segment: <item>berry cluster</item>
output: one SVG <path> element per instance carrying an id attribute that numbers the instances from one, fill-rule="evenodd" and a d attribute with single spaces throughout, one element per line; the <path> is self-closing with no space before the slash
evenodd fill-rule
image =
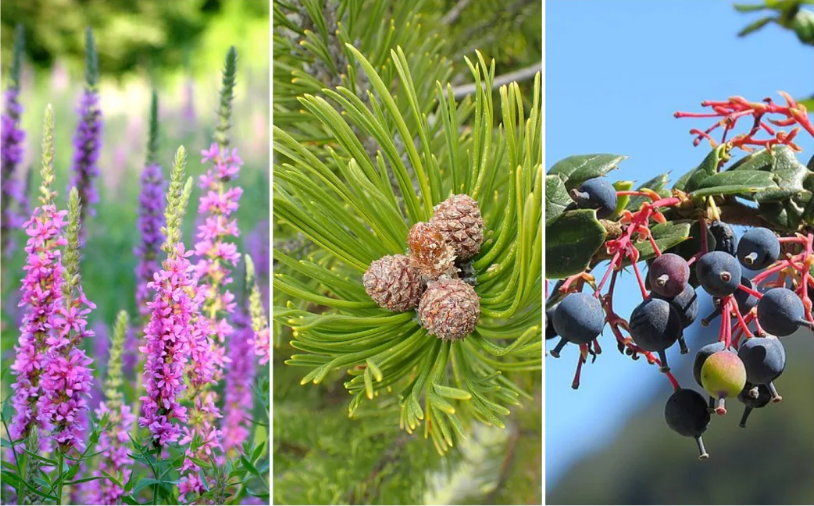
<path id="1" fill-rule="evenodd" d="M 726 398 L 736 398 L 746 406 L 739 426 L 744 427 L 752 410 L 782 400 L 773 383 L 785 369 L 785 350 L 779 338 L 789 336 L 802 327 L 814 329 L 809 291 L 814 285 L 810 270 L 814 262 L 814 234 L 779 237 L 767 228 L 750 228 L 739 240 L 731 226 L 721 221 L 714 207 L 698 220 L 701 238 L 693 252 L 684 247 L 661 253 L 649 229 L 650 219 L 663 223 L 662 209 L 688 204 L 687 196 L 678 190 L 667 199 L 651 191 L 616 191 L 603 179 L 597 178 L 586 182 L 570 193 L 576 207 L 597 210 L 597 217 L 615 214 L 617 196 L 634 195 L 649 199 L 635 212 L 623 211 L 621 235 L 604 243 L 611 264 L 598 286 L 593 276 L 584 272 L 561 281 L 546 310 L 546 339 L 561 338 L 550 354 L 556 359 L 568 342 L 580 346 L 580 356 L 572 388 L 578 388 L 581 368 L 590 353 L 594 358 L 602 351 L 597 340 L 606 323 L 615 336 L 619 350 L 635 359 L 644 354 L 650 364 L 657 364 L 675 388 L 665 407 L 666 422 L 673 431 L 697 441 L 701 459 L 708 458 L 701 439 L 711 420 L 711 413 L 726 414 Z M 669 369 L 666 351 L 678 342 L 682 354 L 689 352 L 683 338 L 684 330 L 698 319 L 698 304 L 696 290 L 699 286 L 713 298 L 715 312 L 699 321 L 705 327 L 720 315 L 719 341 L 703 347 L 697 352 L 693 368 L 695 380 L 708 394 L 709 400 L 693 389 L 682 388 Z M 631 266 L 640 287 L 643 299 L 626 321 L 613 311 L 613 292 L 618 272 L 622 270 L 625 260 Z M 639 253 L 633 238 L 649 241 L 655 253 L 645 277 L 638 271 Z M 593 288 L 593 293 L 582 293 L 586 282 Z M 749 279 L 742 269 L 759 272 Z M 609 290 L 603 296 L 602 289 L 610 278 Z"/>
<path id="2" fill-rule="evenodd" d="M 480 299 L 471 285 L 459 278 L 459 272 L 464 271 L 464 263 L 478 254 L 484 240 L 484 223 L 476 201 L 467 195 L 453 195 L 434 208 L 434 214 L 430 221 L 417 223 L 410 229 L 407 240 L 408 246 L 407 254 L 389 255 L 372 262 L 362 279 L 367 293 L 380 307 L 401 313 L 416 308 L 421 324 L 430 334 L 442 339 L 456 341 L 462 339 L 474 330 L 480 315 Z"/>

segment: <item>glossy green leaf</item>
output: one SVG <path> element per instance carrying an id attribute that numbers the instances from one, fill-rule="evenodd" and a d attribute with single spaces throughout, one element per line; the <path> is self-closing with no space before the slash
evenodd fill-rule
<path id="1" fill-rule="evenodd" d="M 619 216 L 622 211 L 626 209 L 631 197 L 627 195 L 623 196 L 619 196 L 617 199 L 617 205 L 614 212 L 613 217 Z M 619 181 L 613 184 L 614 188 L 618 191 L 627 191 L 632 189 L 633 185 L 633 181 Z"/>
<path id="2" fill-rule="evenodd" d="M 665 224 L 658 224 L 650 227 L 655 241 L 660 251 L 664 251 L 677 245 L 688 239 L 690 230 L 690 223 L 681 223 L 669 222 Z M 640 259 L 645 260 L 654 256 L 655 252 L 649 240 L 646 240 L 635 245 L 640 254 Z"/>
<path id="3" fill-rule="evenodd" d="M 637 187 L 637 190 L 649 189 L 658 193 L 662 191 L 666 187 L 668 180 L 668 173 L 663 173 L 643 183 Z M 626 207 L 629 210 L 633 211 L 638 210 L 642 203 L 648 200 L 644 197 L 633 196 L 635 197 L 631 197 Z"/>
<path id="4" fill-rule="evenodd" d="M 718 165 L 720 160 L 720 149 L 717 148 L 712 150 L 696 168 L 690 171 L 677 180 L 672 188 L 689 193 L 699 188 L 701 183 L 708 177 L 716 174 Z"/>
<path id="5" fill-rule="evenodd" d="M 747 193 L 754 193 L 764 188 L 777 187 L 774 178 L 771 172 L 763 171 L 754 171 L 740 170 L 738 171 L 730 171 L 718 173 L 707 177 L 700 183 L 696 190 L 691 193 L 691 197 L 703 197 L 711 195 L 723 195 Z"/>
<path id="6" fill-rule="evenodd" d="M 581 272 L 588 266 L 593 255 L 603 244 L 607 233 L 604 228 L 596 218 L 596 212 L 592 210 L 574 210 L 562 214 L 546 224 L 546 256 L 545 277 L 551 279 L 563 278 Z"/>
<path id="7" fill-rule="evenodd" d="M 572 202 L 564 183 L 560 177 L 555 175 L 547 175 L 545 178 L 545 193 L 546 197 L 545 204 L 545 217 L 546 221 L 553 219 L 560 215 Z"/>
<path id="8" fill-rule="evenodd" d="M 565 183 L 567 189 L 569 190 L 578 186 L 583 182 L 589 179 L 602 176 L 616 168 L 621 161 L 627 158 L 626 156 L 607 154 L 591 154 L 589 155 L 577 155 L 568 157 L 555 163 L 548 172 L 548 175 L 558 175 Z"/>

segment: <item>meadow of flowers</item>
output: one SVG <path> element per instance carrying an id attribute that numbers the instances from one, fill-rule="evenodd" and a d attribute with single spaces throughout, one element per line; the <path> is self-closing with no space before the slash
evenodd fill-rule
<path id="1" fill-rule="evenodd" d="M 57 63 L 48 74 L 28 68 L 22 58 L 23 32 L 18 30 L 13 62 L 3 66 L 2 169 L 2 500 L 4 504 L 262 504 L 268 503 L 269 355 L 269 201 L 268 102 L 268 69 L 243 68 L 236 48 L 223 47 L 223 60 L 212 63 L 206 80 L 180 76 L 160 82 L 143 77 L 120 83 L 99 76 L 93 31 L 86 30 L 84 78 L 72 75 Z"/>

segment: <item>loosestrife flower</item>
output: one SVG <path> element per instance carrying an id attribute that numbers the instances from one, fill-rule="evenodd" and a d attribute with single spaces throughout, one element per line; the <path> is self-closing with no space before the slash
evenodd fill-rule
<path id="1" fill-rule="evenodd" d="M 82 290 L 79 269 L 80 205 L 78 191 L 74 188 L 71 192 L 69 202 L 69 215 L 68 238 L 63 271 L 63 303 L 54 319 L 54 330 L 45 341 L 49 347 L 44 360 L 41 381 L 42 394 L 38 400 L 39 417 L 46 419 L 53 426 L 52 436 L 63 453 L 75 448 L 80 451 L 84 450 L 84 440 L 83 411 L 87 410 L 87 399 L 90 395 L 92 380 L 92 371 L 87 366 L 93 362 L 80 347 L 83 339 L 94 335 L 92 331 L 87 329 L 87 316 L 95 305 L 87 299 Z"/>
<path id="2" fill-rule="evenodd" d="M 186 156 L 185 148 L 179 147 L 176 156 L 167 197 L 166 222 L 166 240 L 162 248 L 168 253 L 161 270 L 155 273 L 153 280 L 148 286 L 156 293 L 149 305 L 151 312 L 150 320 L 145 330 L 145 345 L 139 348 L 146 357 L 142 382 L 148 395 L 140 398 L 143 404 L 139 425 L 150 430 L 154 444 L 161 446 L 177 441 L 181 430 L 176 422 L 185 422 L 187 418 L 186 409 L 180 403 L 180 395 L 186 387 L 183 380 L 183 367 L 189 358 L 190 349 L 191 321 L 197 309 L 194 300 L 195 285 L 191 277 L 192 268 L 188 259 L 192 252 L 186 251 L 180 239 L 180 225 L 186 205 L 185 199 L 186 191 L 181 189 L 181 181 L 185 172 Z M 186 187 L 192 187 L 189 181 Z"/>
<path id="3" fill-rule="evenodd" d="M 195 267 L 195 278 L 199 285 L 197 295 L 201 310 L 193 333 L 191 359 L 188 369 L 193 405 L 190 424 L 180 444 L 191 443 L 197 434 L 203 443 L 194 450 L 191 445 L 181 470 L 182 478 L 178 488 L 182 498 L 187 493 L 202 494 L 206 489 L 200 478 L 200 468 L 192 461 L 191 457 L 206 458 L 216 449 L 221 450 L 221 433 L 214 421 L 222 416 L 217 406 L 218 395 L 207 387 L 222 378 L 224 363 L 228 361 L 223 344 L 234 331 L 227 318 L 235 309 L 234 295 L 223 288 L 232 281 L 230 268 L 240 259 L 236 245 L 229 240 L 239 235 L 236 220 L 230 220 L 230 216 L 238 209 L 242 190 L 238 187 L 227 187 L 227 183 L 236 178 L 243 163 L 235 150 L 229 150 L 227 136 L 237 56 L 233 47 L 227 56 L 221 93 L 220 123 L 217 129 L 216 140 L 209 149 L 202 151 L 203 163 L 211 162 L 215 165 L 201 176 L 199 182 L 203 192 L 199 202 L 199 216 L 204 217 L 203 225 L 199 225 L 195 250 L 198 261 Z"/>
<path id="4" fill-rule="evenodd" d="M 229 356 L 231 360 L 227 367 L 225 382 L 225 413 L 223 430 L 224 436 L 224 446 L 227 451 L 233 448 L 240 448 L 249 436 L 249 419 L 253 406 L 253 400 L 251 386 L 254 379 L 255 371 L 253 354 L 254 350 L 250 342 L 253 335 L 250 317 L 244 307 L 235 314 L 235 322 L 238 330 L 232 334 L 229 343 Z"/>
<path id="5" fill-rule="evenodd" d="M 121 473 L 121 483 L 129 481 L 134 461 L 129 454 L 130 441 L 128 435 L 132 428 L 136 418 L 128 405 L 122 403 L 122 356 L 128 325 L 128 317 L 126 311 L 121 311 L 117 318 L 110 350 L 110 359 L 108 365 L 108 372 L 104 388 L 106 401 L 102 401 L 96 411 L 97 416 L 101 419 L 106 413 L 109 417 L 108 429 L 102 432 L 95 450 L 100 453 L 99 468 L 95 471 L 94 476 L 104 477 L 103 471 L 114 478 Z M 101 479 L 90 482 L 87 499 L 87 504 L 118 504 L 124 493 L 123 489 L 108 479 Z"/>
<path id="6" fill-rule="evenodd" d="M 40 417 L 37 404 L 42 392 L 41 382 L 48 346 L 47 341 L 52 328 L 56 326 L 57 315 L 62 302 L 63 271 L 61 253 L 58 248 L 68 243 L 61 234 L 67 211 L 58 211 L 53 203 L 55 195 L 50 189 L 54 179 L 53 156 L 53 114 L 50 104 L 45 113 L 42 163 L 41 206 L 34 210 L 31 219 L 24 224 L 26 233 L 29 237 L 25 250 L 28 255 L 25 270 L 26 274 L 22 282 L 22 298 L 20 305 L 26 308 L 16 351 L 16 358 L 11 368 L 17 380 L 13 385 L 13 403 L 16 413 L 9 428 L 11 439 L 27 438 L 33 427 L 50 430 L 47 419 Z"/>
<path id="7" fill-rule="evenodd" d="M 92 205 L 98 201 L 98 195 L 94 180 L 99 176 L 97 162 L 101 146 L 101 136 L 102 122 L 97 89 L 98 79 L 98 65 L 94 39 L 92 31 L 89 27 L 86 32 L 86 83 L 78 110 L 80 118 L 74 137 L 73 177 L 70 185 L 77 188 L 83 206 L 80 218 L 83 222 L 86 213 L 93 215 Z"/>
<path id="8" fill-rule="evenodd" d="M 10 241 L 9 232 L 21 225 L 22 217 L 27 210 L 16 174 L 17 168 L 23 161 L 25 132 L 20 128 L 20 120 L 23 109 L 18 100 L 20 89 L 19 77 L 24 41 L 24 33 L 22 27 L 18 26 L 16 31 L 13 59 L 10 71 L 10 83 L 4 94 L 4 111 L 0 119 L 0 208 L 0 241 L 2 245 L 3 259 L 12 248 Z M 18 202 L 18 212 L 13 211 L 11 205 Z"/>
<path id="9" fill-rule="evenodd" d="M 256 282 L 254 264 L 250 256 L 246 254 L 246 267 L 247 285 L 251 287 L 251 291 L 249 297 L 249 307 L 253 332 L 253 336 L 248 342 L 253 347 L 255 355 L 259 357 L 259 364 L 264 365 L 270 361 L 270 335 L 268 323 L 260 291 Z"/>

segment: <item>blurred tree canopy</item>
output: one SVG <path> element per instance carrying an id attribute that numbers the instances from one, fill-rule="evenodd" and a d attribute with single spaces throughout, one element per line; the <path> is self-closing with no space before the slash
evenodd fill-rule
<path id="1" fill-rule="evenodd" d="M 0 6 L 0 22 L 2 26 L 2 59 L 6 61 L 10 60 L 15 26 L 20 23 L 26 30 L 26 59 L 38 67 L 49 67 L 55 59 L 66 59 L 70 66 L 81 66 L 84 53 L 84 30 L 88 25 L 93 28 L 97 40 L 100 68 L 103 75 L 120 77 L 124 74 L 146 67 L 156 70 L 172 70 L 203 59 L 199 53 L 207 38 L 229 39 L 248 41 L 247 35 L 259 29 L 268 31 L 269 2 L 264 0 L 3 0 Z M 269 59 L 267 49 L 256 55 L 251 54 L 252 47 L 248 46 L 240 53 L 249 57 Z"/>

